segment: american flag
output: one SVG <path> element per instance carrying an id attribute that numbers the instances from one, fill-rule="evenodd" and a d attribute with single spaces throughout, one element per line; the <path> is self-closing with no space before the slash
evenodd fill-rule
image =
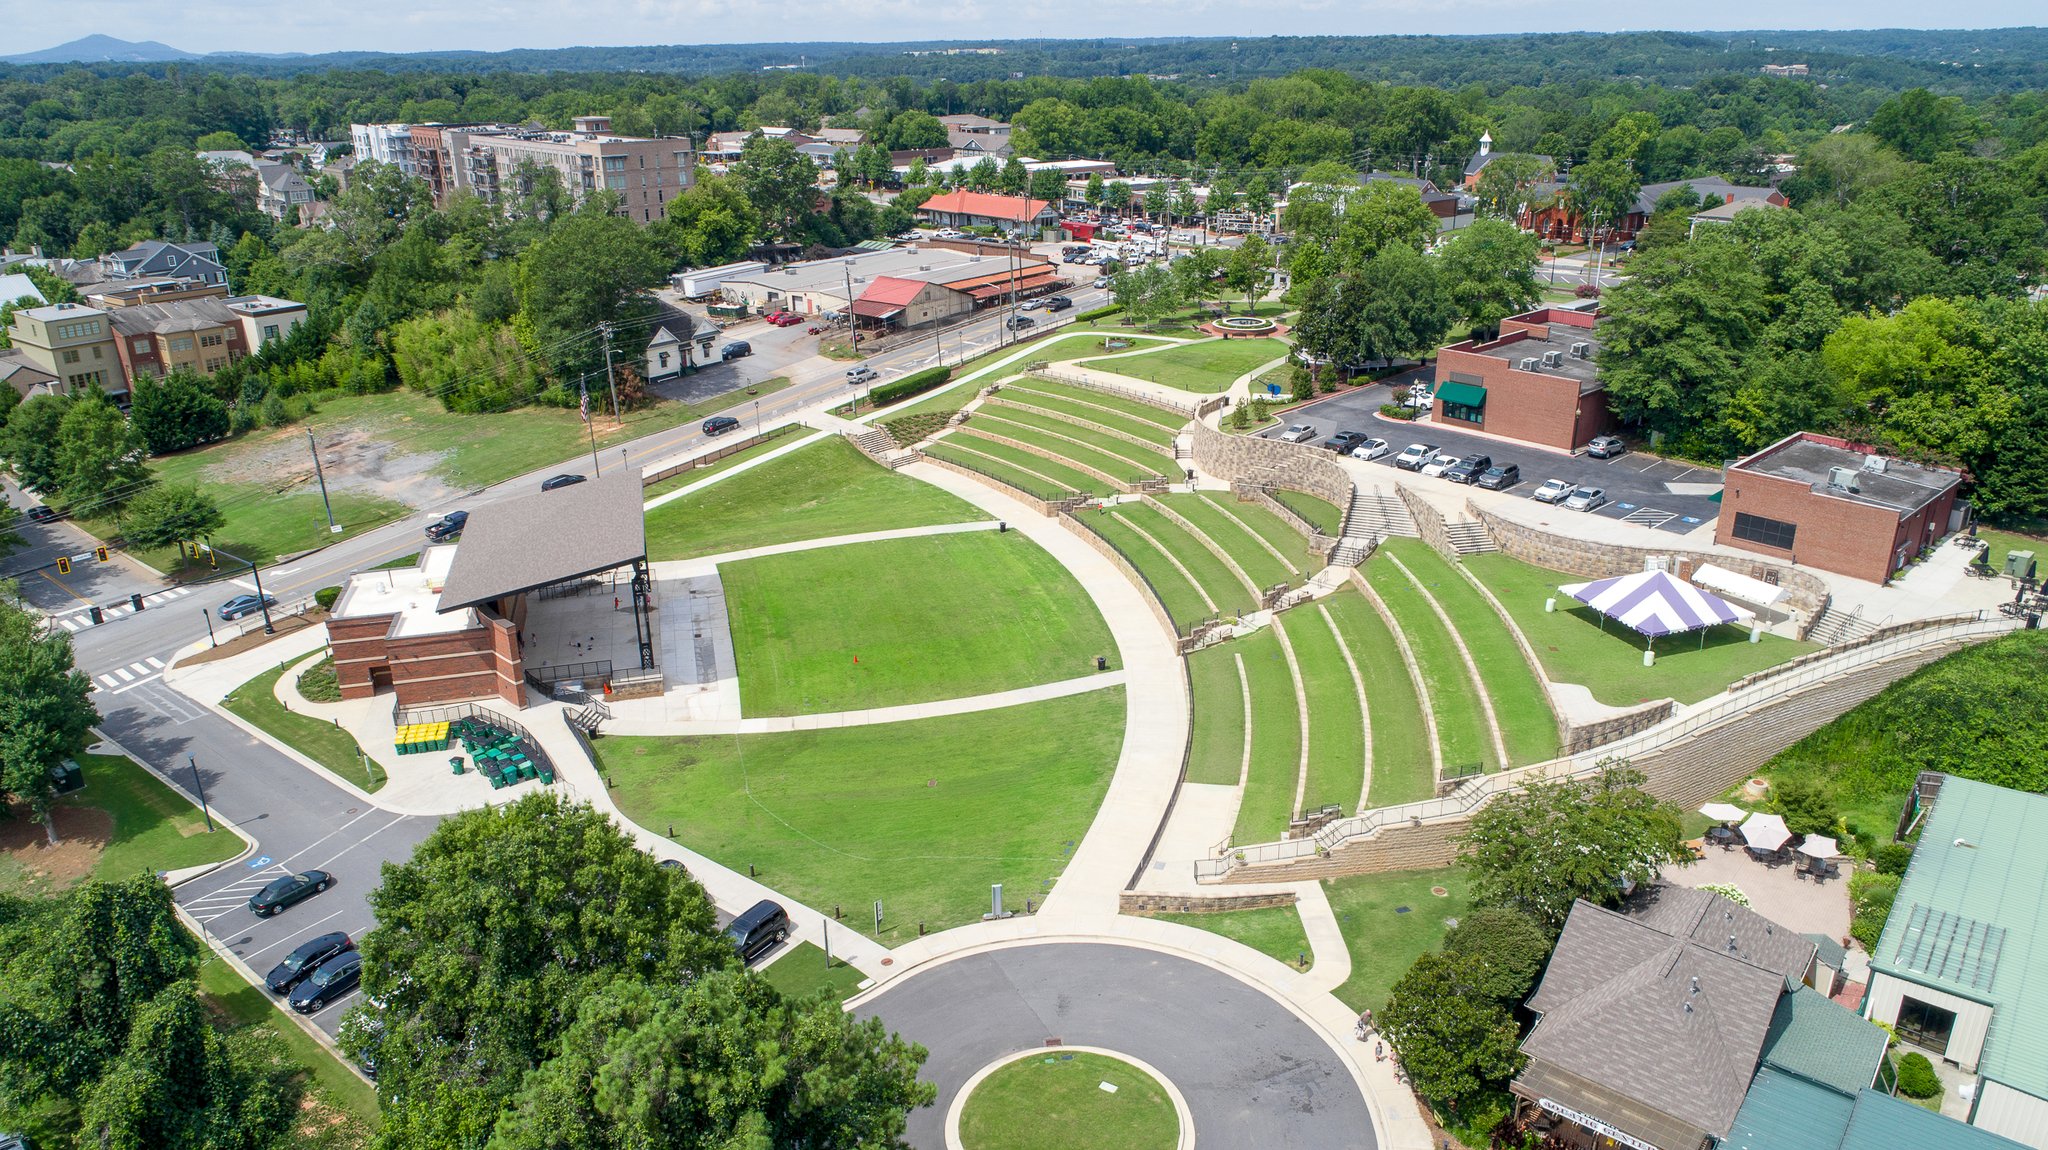
<path id="1" fill-rule="evenodd" d="M 590 418 L 590 403 L 587 388 L 587 382 L 579 383 L 580 395 L 579 409 L 582 420 L 588 424 Z"/>

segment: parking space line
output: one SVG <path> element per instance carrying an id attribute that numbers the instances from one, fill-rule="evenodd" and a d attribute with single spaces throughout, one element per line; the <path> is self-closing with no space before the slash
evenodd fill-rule
<path id="1" fill-rule="evenodd" d="M 256 956 L 281 946 L 292 944 L 295 938 L 310 938 L 321 925 L 356 908 L 352 907 L 344 907 L 316 921 L 296 928 L 297 934 L 290 934 L 276 942 L 240 956 L 254 968 Z"/>
<path id="2" fill-rule="evenodd" d="M 339 827 L 304 847 L 283 861 L 288 863 L 315 848 L 329 839 L 343 832 L 356 823 L 377 813 L 389 813 L 375 806 L 368 808 Z"/>
<path id="3" fill-rule="evenodd" d="M 351 1004 L 362 995 L 358 986 L 342 997 L 328 1004 L 319 1011 L 307 1016 L 315 1019 L 346 1004 Z"/>
<path id="4" fill-rule="evenodd" d="M 390 822 L 357 840 L 317 865 L 314 869 L 325 869 L 342 857 L 375 838 L 398 823 L 413 817 L 409 815 L 399 815 Z"/>

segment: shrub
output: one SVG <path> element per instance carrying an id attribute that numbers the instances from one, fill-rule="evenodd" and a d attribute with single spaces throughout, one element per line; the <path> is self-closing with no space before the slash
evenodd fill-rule
<path id="1" fill-rule="evenodd" d="M 867 395 L 871 403 L 879 407 L 931 389 L 950 379 L 952 368 L 940 366 L 920 371 L 891 382 L 874 386 Z"/>
<path id="2" fill-rule="evenodd" d="M 1753 905 L 1747 895 L 1737 885 L 1726 883 L 1708 883 L 1700 885 L 1697 889 L 1720 895 L 1741 906 L 1748 908 Z"/>
<path id="3" fill-rule="evenodd" d="M 957 412 L 952 410 L 922 412 L 884 421 L 880 424 L 901 444 L 906 445 L 917 443 L 943 429 Z"/>
<path id="4" fill-rule="evenodd" d="M 1859 872 L 1850 877 L 1849 890 L 1852 906 L 1851 935 L 1868 951 L 1875 952 L 1901 883 L 1899 876 Z"/>
<path id="5" fill-rule="evenodd" d="M 1602 292 L 1598 286 L 1591 284 L 1580 284 L 1574 290 L 1574 295 L 1579 299 L 1598 298 Z"/>
<path id="6" fill-rule="evenodd" d="M 1381 415 L 1405 421 L 1410 421 L 1416 418 L 1417 412 L 1399 404 L 1388 403 L 1381 405 L 1379 410 Z"/>
<path id="7" fill-rule="evenodd" d="M 1229 418 L 1229 427 L 1238 430 L 1244 430 L 1250 427 L 1251 421 L 1247 405 L 1240 404 L 1234 407 Z"/>
<path id="8" fill-rule="evenodd" d="M 341 702 L 337 673 L 331 656 L 304 671 L 297 680 L 297 691 L 309 702 Z"/>
<path id="9" fill-rule="evenodd" d="M 1875 867 L 1878 874 L 1889 876 L 1903 876 L 1909 867 L 1913 854 L 1913 847 L 1902 843 L 1888 843 L 1880 846 L 1873 852 Z"/>
<path id="10" fill-rule="evenodd" d="M 342 588 L 338 586 L 329 586 L 317 590 L 314 597 L 317 606 L 323 609 L 331 610 L 342 592 Z"/>
<path id="11" fill-rule="evenodd" d="M 1832 835 L 1836 829 L 1838 817 L 1829 789 L 1823 782 L 1811 778 L 1789 777 L 1774 780 L 1772 791 L 1775 806 L 1791 832 L 1803 835 Z"/>
<path id="12" fill-rule="evenodd" d="M 1121 304 L 1111 304 L 1078 312 L 1075 318 L 1076 323 L 1082 323 L 1119 314 L 1124 310 Z"/>
<path id="13" fill-rule="evenodd" d="M 1900 1093 L 1915 1099 L 1933 1099 L 1942 1096 L 1943 1087 L 1929 1059 L 1924 1055 L 1917 1052 L 1909 1052 L 1898 1060 L 1897 1086 Z"/>

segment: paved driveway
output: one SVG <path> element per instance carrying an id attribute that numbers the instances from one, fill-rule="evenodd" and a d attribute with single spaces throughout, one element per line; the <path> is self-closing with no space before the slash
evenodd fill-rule
<path id="1" fill-rule="evenodd" d="M 860 1010 L 931 1051 L 922 1076 L 940 1086 L 935 1105 L 912 1113 L 906 1139 L 920 1150 L 942 1150 L 945 1115 L 961 1085 L 980 1068 L 1009 1053 L 1043 1047 L 1049 1039 L 1124 1052 L 1154 1066 L 1185 1094 L 1200 1145 L 1220 1147 L 1286 1147 L 1295 1150 L 1375 1150 L 1376 1144 L 1365 1102 L 1349 1072 L 1317 1033 L 1277 1002 L 1233 977 L 1188 959 L 1119 944 L 1051 943 L 991 951 L 913 973 Z"/>

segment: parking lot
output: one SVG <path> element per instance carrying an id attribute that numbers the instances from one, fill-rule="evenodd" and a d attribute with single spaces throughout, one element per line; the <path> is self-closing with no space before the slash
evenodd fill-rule
<path id="1" fill-rule="evenodd" d="M 1608 461 L 1529 448 L 1419 422 L 1407 425 L 1379 416 L 1378 407 L 1390 401 L 1393 389 L 1416 379 L 1431 379 L 1432 370 L 1424 367 L 1382 383 L 1336 394 L 1287 413 L 1283 424 L 1259 434 L 1275 438 L 1291 423 L 1308 423 L 1316 429 L 1315 443 L 1338 431 L 1356 431 L 1389 441 L 1391 452 L 1373 463 L 1393 470 L 1393 457 L 1407 444 L 1420 442 L 1460 456 L 1479 454 L 1490 456 L 1496 464 L 1519 464 L 1523 480 L 1509 492 L 1527 499 L 1544 480 L 1554 478 L 1605 490 L 1609 503 L 1591 513 L 1675 534 L 1688 533 L 1719 517 L 1720 471 L 1633 452 Z M 1401 473 L 1418 483 L 1448 483 L 1414 473 Z"/>

